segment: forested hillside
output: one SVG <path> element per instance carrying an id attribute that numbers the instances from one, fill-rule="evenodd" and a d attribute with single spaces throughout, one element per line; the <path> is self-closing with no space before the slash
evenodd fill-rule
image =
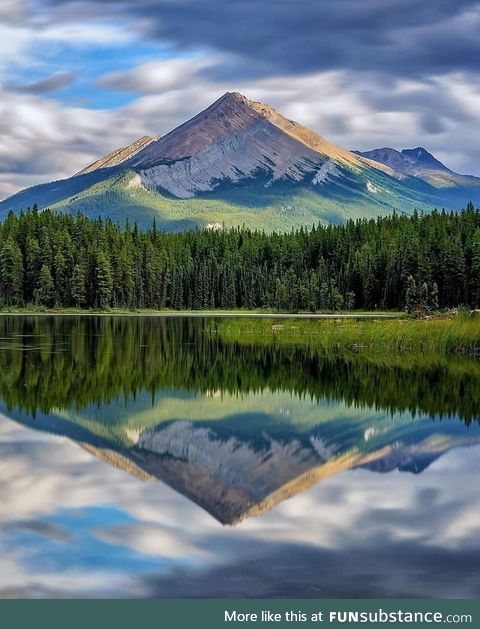
<path id="1" fill-rule="evenodd" d="M 286 234 L 271 234 L 243 229 L 190 231 L 176 234 L 158 232 L 154 223 L 148 231 L 141 231 L 134 225 L 119 226 L 109 219 L 90 220 L 80 214 L 74 217 L 34 209 L 19 215 L 10 214 L 0 226 L 0 305 L 21 307 L 32 303 L 47 307 L 111 308 L 196 309 L 273 308 L 282 310 L 399 309 L 437 309 L 465 304 L 473 308 L 480 307 L 480 211 L 470 204 L 460 213 L 437 212 L 409 217 L 396 214 L 374 220 L 351 221 L 341 226 L 316 226 L 309 230 L 300 229 Z"/>

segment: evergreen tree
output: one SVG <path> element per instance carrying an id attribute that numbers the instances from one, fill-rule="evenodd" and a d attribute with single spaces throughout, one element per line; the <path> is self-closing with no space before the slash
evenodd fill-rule
<path id="1" fill-rule="evenodd" d="M 128 225 L 122 228 L 107 220 L 57 214 L 48 210 L 9 214 L 0 226 L 0 305 L 11 306 L 36 302 L 90 308 L 126 307 L 173 308 L 276 308 L 280 310 L 399 309 L 414 312 L 422 308 L 434 310 L 467 304 L 474 308 L 480 307 L 480 211 L 471 204 L 462 212 L 434 212 L 409 216 L 396 214 L 371 220 L 349 221 L 343 225 L 315 226 L 310 230 L 300 229 L 287 233 L 264 233 L 241 228 L 170 233 L 159 232 L 154 224 L 147 232 Z M 51 292 L 49 274 L 54 283 Z"/>
<path id="2" fill-rule="evenodd" d="M 345 296 L 345 309 L 348 311 L 352 310 L 355 306 L 355 293 L 352 291 L 348 291 Z"/>
<path id="3" fill-rule="evenodd" d="M 10 236 L 0 250 L 0 293 L 2 302 L 6 305 L 21 305 L 23 302 L 23 282 L 24 272 L 22 255 L 18 245 Z"/>
<path id="4" fill-rule="evenodd" d="M 104 253 L 101 252 L 96 255 L 95 274 L 95 306 L 99 308 L 108 308 L 111 304 L 113 284 L 111 269 L 110 264 Z"/>
<path id="5" fill-rule="evenodd" d="M 275 306 L 278 311 L 289 309 L 289 296 L 287 287 L 283 281 L 279 278 L 276 279 L 275 296 Z"/>
<path id="6" fill-rule="evenodd" d="M 432 283 L 432 287 L 430 295 L 430 303 L 429 305 L 431 310 L 435 312 L 439 309 L 439 293 L 438 286 L 436 282 Z"/>
<path id="7" fill-rule="evenodd" d="M 418 304 L 418 291 L 416 283 L 414 278 L 410 275 L 407 279 L 407 284 L 405 300 L 405 311 L 410 314 L 414 312 L 416 307 Z"/>
<path id="8" fill-rule="evenodd" d="M 36 290 L 35 291 L 35 300 L 37 304 L 50 308 L 54 305 L 55 300 L 54 283 L 51 272 L 48 266 L 44 264 L 41 269 Z"/>
<path id="9" fill-rule="evenodd" d="M 54 270 L 55 274 L 54 278 L 55 292 L 55 301 L 60 305 L 68 303 L 68 289 L 67 266 L 65 258 L 61 251 L 57 251 L 54 258 Z"/>
<path id="10" fill-rule="evenodd" d="M 82 264 L 77 264 L 74 268 L 72 277 L 71 286 L 71 297 L 75 306 L 78 308 L 83 308 L 86 304 L 86 283 L 85 270 Z"/>
<path id="11" fill-rule="evenodd" d="M 480 234 L 480 228 L 477 228 L 474 234 L 472 242 L 472 251 L 471 274 L 470 280 L 471 304 L 476 308 L 480 308 Z"/>
<path id="12" fill-rule="evenodd" d="M 429 293 L 428 286 L 426 282 L 423 282 L 420 288 L 419 295 L 419 303 L 423 308 L 427 309 L 429 305 Z"/>

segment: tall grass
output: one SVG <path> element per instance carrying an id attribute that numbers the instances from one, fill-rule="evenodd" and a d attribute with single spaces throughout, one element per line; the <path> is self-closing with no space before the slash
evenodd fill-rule
<path id="1" fill-rule="evenodd" d="M 275 342 L 279 344 L 294 345 L 313 344 L 326 349 L 347 349 L 357 351 L 375 350 L 401 352 L 440 352 L 448 354 L 462 354 L 480 357 L 480 317 L 458 316 L 452 319 L 415 320 L 411 319 L 385 320 L 275 320 L 265 319 L 227 320 L 219 323 L 219 333 L 224 340 L 259 344 Z"/>

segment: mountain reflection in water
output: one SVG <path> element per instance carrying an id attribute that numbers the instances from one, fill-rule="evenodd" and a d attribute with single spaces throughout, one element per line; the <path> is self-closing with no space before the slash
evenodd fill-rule
<path id="1" fill-rule="evenodd" d="M 230 342 L 217 319 L 172 319 L 105 317 L 25 317 L 0 317 L 0 412 L 17 423 L 41 433 L 65 437 L 113 468 L 119 468 L 140 481 L 158 479 L 198 505 L 223 524 L 232 525 L 267 512 L 282 505 L 299 504 L 302 493 L 346 470 L 356 470 L 359 477 L 398 470 L 403 479 L 413 479 L 450 450 L 480 443 L 480 365 L 472 359 L 454 358 L 425 361 L 381 354 L 371 355 L 346 351 L 331 353 L 307 344 L 303 346 Z M 151 595 L 216 595 L 204 587 L 182 594 L 150 575 Z M 311 583 L 291 589 L 291 596 L 320 595 Z M 218 595 L 255 595 L 243 582 L 237 592 L 229 590 Z M 335 562 L 335 551 L 317 550 L 321 557 Z M 16 516 L 16 533 L 26 530 L 24 520 Z M 103 512 L 95 526 L 115 516 Z M 43 530 L 54 530 L 55 523 L 42 521 Z M 372 587 L 371 596 L 390 595 Z M 245 575 L 253 570 L 245 555 Z M 285 555 L 295 552 L 290 543 Z M 304 513 L 306 530 L 310 514 Z M 162 503 L 149 507 L 162 510 Z M 323 595 L 340 594 L 335 589 Z M 282 502 L 297 494 L 295 501 Z M 283 595 L 270 591 L 264 595 Z M 193 515 L 201 522 L 198 510 Z"/>

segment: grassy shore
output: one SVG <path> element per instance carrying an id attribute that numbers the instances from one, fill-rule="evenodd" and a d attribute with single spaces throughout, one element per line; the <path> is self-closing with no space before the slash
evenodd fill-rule
<path id="1" fill-rule="evenodd" d="M 220 323 L 219 332 L 224 339 L 241 343 L 267 344 L 302 345 L 310 344 L 328 349 L 347 349 L 353 351 L 374 350 L 402 352 L 438 352 L 464 354 L 480 356 L 480 316 L 458 315 L 452 318 L 443 318 L 437 317 L 426 320 L 403 318 L 388 320 L 304 320 L 300 321 L 286 320 L 280 323 L 274 321 L 250 319 L 240 321 L 230 320 Z"/>
<path id="2" fill-rule="evenodd" d="M 361 311 L 330 313 L 283 313 L 265 310 L 186 310 L 182 311 L 137 309 L 84 310 L 72 308 L 55 308 L 47 310 L 37 307 L 0 309 L 0 315 L 35 315 L 166 316 L 221 317 L 226 319 L 218 324 L 218 332 L 225 340 L 258 345 L 273 343 L 291 345 L 303 345 L 310 344 L 328 349 L 347 349 L 351 351 L 372 350 L 403 352 L 444 352 L 480 356 L 480 316 L 461 313 L 454 315 L 438 314 L 423 320 L 411 318 L 400 312 L 367 312 Z"/>
<path id="3" fill-rule="evenodd" d="M 54 315 L 69 315 L 73 314 L 84 315 L 160 315 L 187 316 L 191 315 L 200 316 L 216 316 L 243 317 L 254 316 L 281 318 L 295 317 L 306 318 L 334 318 L 381 317 L 398 318 L 406 316 L 403 312 L 383 311 L 366 311 L 312 312 L 308 311 L 280 312 L 274 309 L 212 309 L 204 310 L 142 309 L 128 309 L 120 308 L 98 309 L 86 309 L 58 307 L 47 309 L 40 306 L 31 305 L 26 307 L 0 307 L 0 315 L 12 314 L 25 315 L 31 314 Z"/>

